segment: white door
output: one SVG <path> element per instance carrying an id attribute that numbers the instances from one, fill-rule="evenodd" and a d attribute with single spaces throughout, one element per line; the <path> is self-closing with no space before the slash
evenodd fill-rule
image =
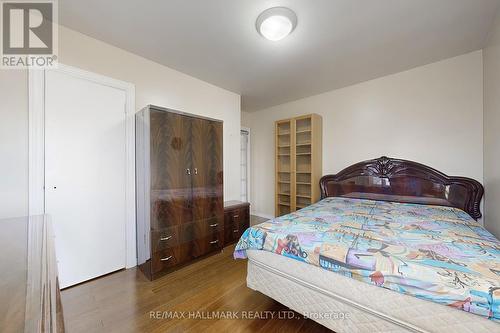
<path id="1" fill-rule="evenodd" d="M 126 215 L 125 196 L 126 172 L 125 91 L 60 72 L 47 70 L 45 86 L 45 213 L 51 216 L 54 229 L 60 284 L 63 288 L 124 268 L 126 263 Z"/>

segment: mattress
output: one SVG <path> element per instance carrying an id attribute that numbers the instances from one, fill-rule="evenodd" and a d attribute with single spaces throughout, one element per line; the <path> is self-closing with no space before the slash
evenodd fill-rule
<path id="1" fill-rule="evenodd" d="M 490 333 L 499 331 L 499 324 L 476 315 L 381 288 L 352 279 L 330 271 L 266 251 L 256 250 L 248 250 L 248 267 L 247 286 L 261 292 L 300 313 L 339 333 L 344 332 L 446 332 Z"/>
<path id="2" fill-rule="evenodd" d="M 252 249 L 268 251 L 305 263 L 322 268 L 361 282 L 468 312 L 496 321 L 500 320 L 500 242 L 462 210 L 449 207 L 344 198 L 328 198 L 301 210 L 252 227 L 245 231 L 236 247 L 235 257 L 245 257 L 247 252 Z"/>

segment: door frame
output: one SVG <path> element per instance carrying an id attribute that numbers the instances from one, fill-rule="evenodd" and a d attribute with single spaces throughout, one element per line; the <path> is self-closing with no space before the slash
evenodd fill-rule
<path id="1" fill-rule="evenodd" d="M 29 69 L 28 76 L 29 122 L 29 188 L 28 207 L 29 215 L 38 215 L 45 214 L 45 97 L 46 71 L 52 71 L 63 73 L 78 78 L 124 91 L 126 96 L 126 101 L 124 107 L 126 140 L 125 138 L 126 160 L 125 170 L 126 174 L 125 189 L 126 220 L 125 222 L 126 268 L 135 267 L 137 262 L 136 253 L 136 233 L 135 174 L 135 86 L 131 83 L 115 79 L 70 66 L 59 63 L 57 68 L 51 69 Z"/>
<path id="2" fill-rule="evenodd" d="M 248 136 L 247 157 L 247 201 L 251 203 L 251 129 L 248 127 L 241 126 L 240 133 L 240 139 L 241 137 L 241 131 L 244 131 L 248 132 Z"/>

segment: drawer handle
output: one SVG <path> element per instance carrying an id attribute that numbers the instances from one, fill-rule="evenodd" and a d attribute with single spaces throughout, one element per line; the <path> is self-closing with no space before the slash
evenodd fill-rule
<path id="1" fill-rule="evenodd" d="M 214 240 L 216 241 L 211 241 L 210 244 L 215 244 L 219 242 L 219 240 Z"/>
<path id="2" fill-rule="evenodd" d="M 234 232 L 232 233 L 236 233 L 240 231 L 237 229 L 232 231 Z"/>
<path id="3" fill-rule="evenodd" d="M 210 227 L 217 227 L 218 225 L 218 223 L 214 223 L 216 224 L 210 224 Z"/>
<path id="4" fill-rule="evenodd" d="M 232 217 L 234 218 L 238 218 L 240 216 L 237 214 Z"/>
<path id="5" fill-rule="evenodd" d="M 159 259 L 162 261 L 167 261 L 171 259 L 173 257 L 171 256 L 169 256 L 167 257 Z"/>
<path id="6" fill-rule="evenodd" d="M 165 241 L 170 239 L 173 237 L 171 236 L 167 236 L 165 237 L 161 237 L 160 239 L 161 241 Z"/>

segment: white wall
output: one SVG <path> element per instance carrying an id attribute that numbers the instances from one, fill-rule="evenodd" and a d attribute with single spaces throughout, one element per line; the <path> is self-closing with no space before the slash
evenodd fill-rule
<path id="1" fill-rule="evenodd" d="M 356 162 L 384 155 L 413 160 L 426 164 L 451 175 L 463 175 L 483 181 L 483 94 L 482 51 L 472 53 L 348 87 L 248 114 L 244 116 L 245 125 L 252 128 L 252 156 L 251 185 L 252 211 L 265 215 L 274 215 L 274 120 L 310 113 L 319 113 L 323 118 L 323 174 L 335 173 Z"/>
<path id="2" fill-rule="evenodd" d="M 487 47 L 483 51 L 484 61 L 484 163 L 485 195 L 485 227 L 498 238 L 500 238 L 500 136 L 500 13 L 499 13 Z"/>
<path id="3" fill-rule="evenodd" d="M 241 125 L 244 127 L 249 127 L 251 119 L 251 117 L 252 113 L 246 112 L 245 111 L 241 111 Z"/>
<path id="4" fill-rule="evenodd" d="M 148 104 L 152 104 L 224 120 L 224 200 L 240 199 L 240 96 L 236 94 L 171 69 L 61 26 L 59 32 L 59 61 L 65 64 L 135 84 L 136 90 L 136 111 Z M 1 135 L 0 152 L 0 199 L 7 198 L 7 205 L 0 201 L 0 218 L 27 214 L 28 145 L 28 105 L 27 76 L 25 71 L 0 70 L 0 115 L 2 120 L 0 124 Z"/>
<path id="5" fill-rule="evenodd" d="M 28 208 L 28 107 L 27 72 L 23 70 L 0 70 L 0 218 L 26 215 Z"/>

